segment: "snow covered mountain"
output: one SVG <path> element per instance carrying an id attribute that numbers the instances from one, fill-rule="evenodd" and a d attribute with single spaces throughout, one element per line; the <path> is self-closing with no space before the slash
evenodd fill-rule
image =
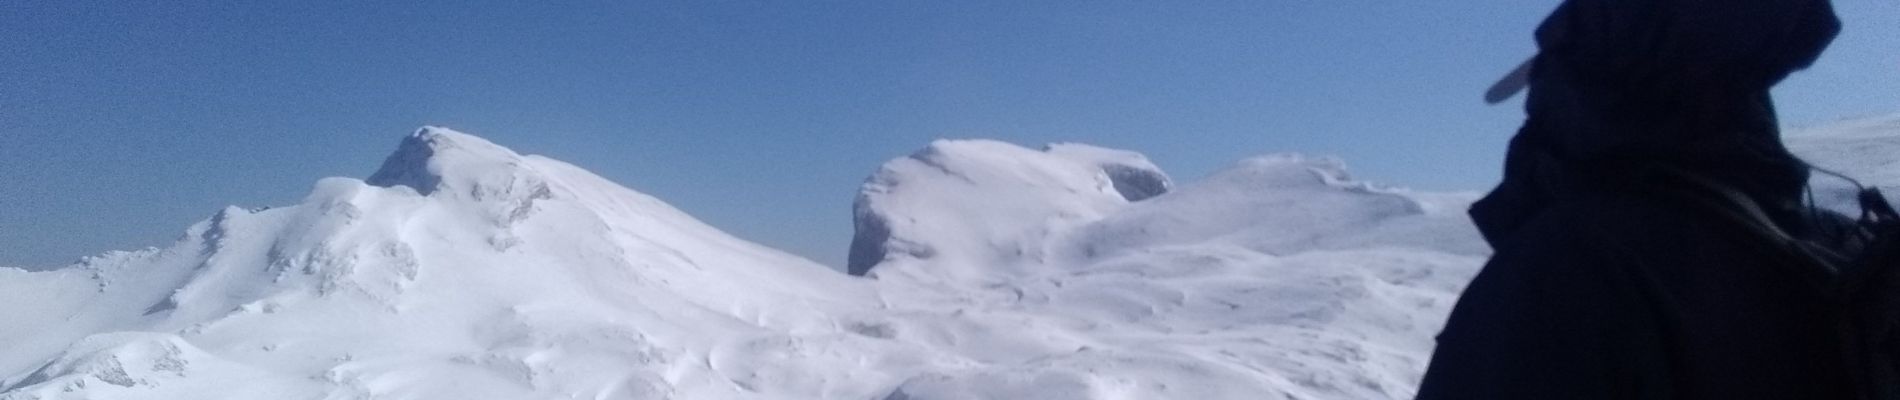
<path id="1" fill-rule="evenodd" d="M 850 277 L 782 252 L 732 237 L 661 202 L 559 161 L 515 152 L 473 136 L 431 126 L 413 133 L 369 179 L 325 178 L 300 205 L 263 209 L 228 208 L 192 227 L 171 247 L 102 254 L 50 272 L 0 268 L 0 399 L 868 399 L 1409 399 L 1446 311 L 1488 252 L 1462 214 L 1474 193 L 1419 193 L 1354 182 L 1337 160 L 1291 155 L 1254 157 L 1199 181 L 1177 184 L 1139 154 L 1070 143 L 1034 150 L 993 141 L 943 141 L 887 164 L 868 180 L 859 199 Z M 1900 186 L 1892 172 L 1900 153 L 1863 148 L 1900 149 L 1900 126 L 1859 122 L 1794 138 L 1803 155 L 1882 185 Z"/>
<path id="2" fill-rule="evenodd" d="M 11 306 L 0 310 L 3 384 L 11 398 L 534 398 L 574 395 L 608 398 L 648 398 L 685 393 L 741 392 L 748 382 L 792 374 L 825 386 L 798 389 L 876 391 L 876 381 L 878 360 L 857 358 L 869 368 L 831 371 L 831 361 L 776 359 L 749 347 L 803 341 L 810 350 L 850 341 L 851 337 L 802 339 L 836 330 L 834 319 L 874 300 L 873 289 L 805 260 L 730 237 L 660 202 L 558 161 L 519 155 L 473 136 L 427 127 L 408 138 L 369 181 L 337 178 L 320 181 L 301 205 L 257 210 L 230 208 L 193 227 L 171 248 L 109 254 L 49 272 L 0 271 L 0 291 Z M 906 353 L 888 350 L 867 355 L 900 359 Z M 878 349 L 880 343 L 852 343 L 853 348 Z"/>

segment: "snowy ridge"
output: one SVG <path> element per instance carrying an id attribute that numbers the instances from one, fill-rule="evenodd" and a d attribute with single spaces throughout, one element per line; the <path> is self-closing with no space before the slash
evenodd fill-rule
<path id="1" fill-rule="evenodd" d="M 1094 258 L 1134 249 L 1228 241 L 1268 255 L 1373 246 L 1408 246 L 1482 255 L 1488 251 L 1475 243 L 1464 229 L 1463 209 L 1471 194 L 1436 199 L 1352 181 L 1340 160 L 1285 154 L 1246 159 L 1174 194 L 1137 205 L 1087 227 L 1079 239 L 1081 257 Z M 1184 209 L 1206 214 L 1202 217 L 1184 216 Z"/>
<path id="2" fill-rule="evenodd" d="M 528 155 L 447 128 L 425 127 L 404 138 L 381 168 L 365 180 L 327 177 L 297 205 L 264 209 L 228 208 L 193 226 L 169 247 L 103 254 L 49 271 L 0 270 L 0 399 L 827 399 L 1395 399 L 1411 397 L 1446 311 L 1488 252 L 1462 214 L 1475 193 L 1416 193 L 1353 181 L 1339 160 L 1293 155 L 1255 157 L 1200 180 L 1177 185 L 1138 153 L 1071 144 L 1031 149 L 994 141 L 942 141 L 885 165 L 867 181 L 857 204 L 860 235 L 854 242 L 855 277 L 723 233 L 656 199 L 559 161 Z M 1865 123 L 1791 138 L 1792 146 L 1813 161 L 1891 188 L 1900 151 L 1860 151 L 1900 144 L 1900 130 L 1889 123 Z M 860 243 L 878 254 L 860 260 Z"/>
<path id="3" fill-rule="evenodd" d="M 114 377 L 88 365 L 139 363 L 145 348 L 181 341 L 183 369 L 151 383 L 168 387 L 202 387 L 188 398 L 231 396 L 213 384 L 243 374 L 272 376 L 301 384 L 268 386 L 273 398 L 543 398 L 572 395 L 641 399 L 687 390 L 709 398 L 744 390 L 723 375 L 734 371 L 820 370 L 822 365 L 794 359 L 754 363 L 755 353 L 728 350 L 760 340 L 799 341 L 805 331 L 834 331 L 832 317 L 874 302 L 870 288 L 805 260 L 732 238 L 663 204 L 557 161 L 519 155 L 475 137 L 428 127 L 407 139 L 376 180 L 384 188 L 345 178 L 323 179 L 301 205 L 263 210 L 227 209 L 189 230 L 181 241 L 167 249 L 110 254 L 59 270 L 34 273 L 8 272 L 0 286 L 8 302 L 39 306 L 8 308 L 1 317 L 22 323 L 0 332 L 9 348 L 0 362 L 0 386 L 9 398 L 112 398 L 115 392 L 86 390 Z M 811 374 L 812 390 L 863 383 L 865 393 L 879 389 L 875 379 Z M 174 335 L 90 345 L 111 332 L 161 332 Z M 808 348 L 850 343 L 829 338 Z M 693 360 L 712 369 L 685 368 Z M 125 398 L 147 398 L 134 390 Z"/>
<path id="4" fill-rule="evenodd" d="M 1135 199 L 1144 199 L 1166 192 L 1172 184 L 1165 174 L 1137 153 L 1073 144 L 1059 144 L 1037 151 L 1002 142 L 983 140 L 940 140 L 915 154 L 888 162 L 864 184 L 854 208 L 858 233 L 854 240 L 849 271 L 854 274 L 918 273 L 942 276 L 959 281 L 977 281 L 1020 276 L 1046 260 L 1048 249 L 1040 247 L 1048 238 L 1084 221 L 1097 219 Z M 929 260 L 955 257 L 949 262 L 936 263 L 931 270 L 917 270 L 906 260 Z"/>

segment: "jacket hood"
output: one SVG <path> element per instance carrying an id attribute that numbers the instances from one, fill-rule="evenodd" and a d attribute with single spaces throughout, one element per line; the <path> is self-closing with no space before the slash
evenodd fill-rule
<path id="1" fill-rule="evenodd" d="M 1798 207 L 1809 169 L 1782 146 L 1769 89 L 1791 73 L 1809 66 L 1838 33 L 1840 24 L 1827 0 L 1568 0 L 1536 30 L 1540 52 L 1532 64 L 1526 122 L 1510 143 L 1503 182 L 1472 209 L 1471 216 L 1492 246 L 1557 200 L 1626 186 L 1658 167 L 1693 173 L 1741 191 L 1773 209 Z"/>

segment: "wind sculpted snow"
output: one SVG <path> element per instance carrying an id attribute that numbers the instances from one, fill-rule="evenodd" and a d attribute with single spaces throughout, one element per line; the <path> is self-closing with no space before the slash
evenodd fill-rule
<path id="1" fill-rule="evenodd" d="M 893 249 L 868 275 L 878 280 L 887 302 L 956 313 L 979 320 L 1025 321 L 1021 331 L 1060 333 L 1043 343 L 1066 345 L 1024 360 L 990 359 L 978 368 L 929 373 L 907 380 L 897 391 L 910 399 L 1014 398 L 1410 398 L 1440 323 L 1461 284 L 1474 274 L 1486 251 L 1461 213 L 1471 194 L 1421 195 L 1350 181 L 1339 161 L 1295 155 L 1258 157 L 1158 196 L 1132 199 L 1113 189 L 1111 172 L 1094 158 L 1068 158 L 990 141 L 944 141 L 911 158 L 894 161 L 872 178 L 859 202 L 860 213 L 892 222 L 887 246 Z"/>
<path id="2" fill-rule="evenodd" d="M 880 252 L 852 276 L 725 234 L 659 201 L 559 161 L 515 152 L 473 136 L 434 127 L 412 133 L 369 179 L 324 178 L 300 204 L 264 209 L 228 208 L 191 227 L 170 247 L 102 254 L 50 271 L 0 270 L 0 399 L 886 399 L 1409 399 L 1446 311 L 1487 252 L 1461 214 L 1472 193 L 1420 193 L 1355 182 L 1338 160 L 1292 155 L 1256 157 L 1197 181 L 1177 184 L 1137 153 L 1068 144 L 1033 150 L 992 141 L 943 141 L 886 165 L 868 181 L 857 205 L 860 229 L 873 217 L 884 227 L 854 243 Z M 1892 166 L 1892 153 L 1859 153 L 1856 145 L 1820 144 L 1852 157 L 1841 169 Z M 1900 132 L 1846 137 L 1892 146 Z"/>

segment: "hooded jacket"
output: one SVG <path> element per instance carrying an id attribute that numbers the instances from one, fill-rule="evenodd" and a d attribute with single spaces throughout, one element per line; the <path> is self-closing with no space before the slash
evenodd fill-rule
<path id="1" fill-rule="evenodd" d="M 1799 236 L 1819 234 L 1801 202 L 1809 170 L 1781 144 L 1768 89 L 1788 75 L 1811 64 L 1840 29 L 1827 0 L 1569 0 L 1537 29 L 1540 53 L 1532 64 L 1526 123 L 1510 143 L 1503 182 L 1471 209 L 1471 216 L 1496 253 L 1462 295 L 1444 329 L 1419 392 L 1418 399 L 1828 399 L 1853 397 L 1841 341 L 1827 300 L 1809 284 L 1822 267 L 1805 254 L 1763 244 L 1761 234 L 1712 206 L 1724 194 L 1737 194 L 1758 207 L 1775 228 Z"/>

